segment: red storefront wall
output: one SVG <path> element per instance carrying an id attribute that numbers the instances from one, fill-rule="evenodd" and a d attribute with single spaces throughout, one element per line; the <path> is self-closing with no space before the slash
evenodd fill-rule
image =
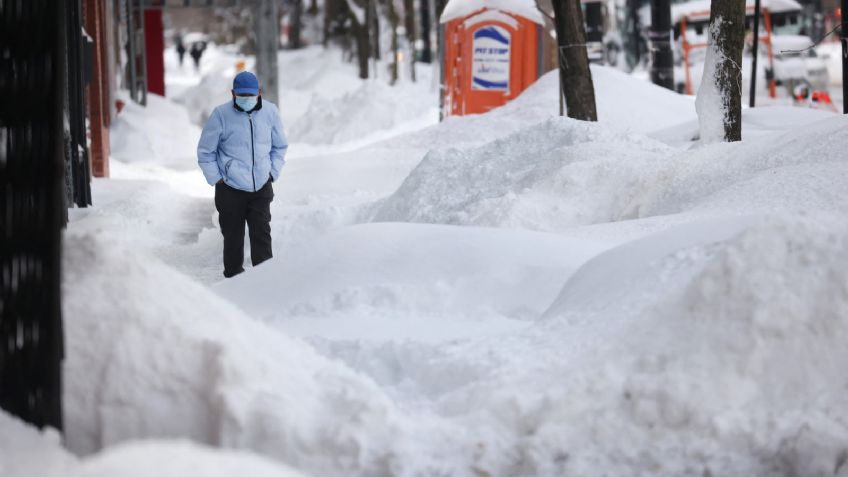
<path id="1" fill-rule="evenodd" d="M 148 92 L 163 96 L 165 95 L 164 46 L 164 38 L 162 16 L 162 9 L 149 9 L 144 11 L 145 35 L 145 45 L 147 68 L 147 76 Z"/>

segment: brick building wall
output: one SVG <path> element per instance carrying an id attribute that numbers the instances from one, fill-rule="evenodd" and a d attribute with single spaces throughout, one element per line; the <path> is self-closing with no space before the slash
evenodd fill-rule
<path id="1" fill-rule="evenodd" d="M 84 22 L 85 28 L 94 41 L 93 67 L 92 78 L 86 89 L 88 114 L 90 129 L 90 153 L 92 174 L 96 177 L 109 177 L 110 138 L 109 133 L 113 97 L 111 88 L 110 73 L 110 59 L 111 55 L 109 30 L 106 23 L 112 21 L 107 11 L 106 3 L 101 0 L 85 0 L 83 7 Z"/>

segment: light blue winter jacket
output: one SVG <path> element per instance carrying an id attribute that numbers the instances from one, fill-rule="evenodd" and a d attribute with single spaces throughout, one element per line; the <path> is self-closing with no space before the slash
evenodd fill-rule
<path id="1" fill-rule="evenodd" d="M 232 101 L 217 107 L 212 113 L 203 129 L 197 150 L 198 162 L 209 184 L 214 185 L 222 178 L 227 185 L 240 190 L 253 192 L 259 190 L 267 183 L 269 175 L 276 181 L 285 162 L 285 154 L 288 146 L 276 104 L 260 99 L 261 104 L 249 114 L 237 108 Z"/>

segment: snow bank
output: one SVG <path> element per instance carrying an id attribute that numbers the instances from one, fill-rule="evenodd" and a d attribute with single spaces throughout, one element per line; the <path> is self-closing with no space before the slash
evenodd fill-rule
<path id="1" fill-rule="evenodd" d="M 187 112 L 192 123 L 200 128 L 204 126 L 212 112 L 216 107 L 231 100 L 232 81 L 235 74 L 235 67 L 222 73 L 216 72 L 203 76 L 197 84 L 187 88 L 178 95 L 173 96 L 174 101 L 185 106 Z"/>
<path id="2" fill-rule="evenodd" d="M 363 82 L 354 90 L 338 98 L 314 94 L 304 114 L 291 123 L 287 130 L 290 141 L 322 145 L 343 143 L 358 140 L 375 141 L 398 133 L 392 130 L 400 127 L 413 130 L 438 123 L 438 99 L 435 88 L 431 88 L 429 67 L 417 64 L 418 82 L 414 83 L 404 81 L 392 86 L 379 79 Z"/>
<path id="3" fill-rule="evenodd" d="M 739 144 L 718 144 L 679 153 L 641 136 L 622 135 L 602 126 L 556 117 L 476 148 L 435 150 L 428 153 L 393 195 L 373 206 L 372 221 L 401 221 L 517 228 L 561 232 L 573 226 L 611 222 L 685 212 L 709 215 L 775 212 L 783 209 L 839 211 L 848 206 L 843 190 L 848 189 L 848 181 L 843 173 L 848 139 L 843 133 L 847 119 L 827 114 L 826 120 L 799 127 L 776 138 L 773 132 Z"/>
<path id="4" fill-rule="evenodd" d="M 530 127 L 545 119 L 559 117 L 559 105 L 558 101 L 559 79 L 555 70 L 544 75 L 514 100 L 483 115 L 453 116 L 434 126 L 399 138 L 388 144 L 418 147 L 426 149 L 460 148 L 480 145 Z M 649 134 L 675 126 L 688 120 L 697 120 L 692 99 L 630 76 L 612 68 L 592 64 L 592 73 L 596 91 L 596 98 L 600 124 L 618 132 Z"/>
<path id="5" fill-rule="evenodd" d="M 402 465 L 418 447 L 409 446 L 409 439 L 398 439 L 398 419 L 391 403 L 371 381 L 316 354 L 311 347 L 258 324 L 203 287 L 150 258 L 134 254 L 113 241 L 90 235 L 67 235 L 65 244 L 63 285 L 67 354 L 65 368 L 65 409 L 67 445 L 75 452 L 85 454 L 115 443 L 138 438 L 184 437 L 212 445 L 255 450 L 317 475 L 373 475 L 384 469 Z"/>
<path id="6" fill-rule="evenodd" d="M 110 129 L 111 157 L 123 162 L 154 164 L 180 170 L 185 170 L 196 167 L 196 149 L 200 134 L 200 128 L 191 125 L 187 115 L 186 109 L 154 94 L 148 94 L 146 108 L 124 97 L 125 105 L 123 110 L 114 121 Z"/>
<path id="7" fill-rule="evenodd" d="M 377 63 L 378 79 L 359 80 L 355 65 L 341 61 L 342 51 L 313 46 L 299 50 L 281 51 L 278 58 L 280 79 L 278 106 L 290 141 L 316 145 L 328 145 L 354 141 L 361 145 L 434 124 L 438 121 L 438 101 L 437 92 L 432 83 L 432 71 L 430 65 L 416 64 L 417 82 L 402 79 L 394 88 L 387 84 L 386 64 Z M 190 74 L 178 69 L 174 59 L 168 79 L 175 92 L 169 96 L 185 107 L 193 124 L 202 127 L 215 107 L 230 100 L 232 79 L 236 73 L 235 64 L 240 58 L 217 47 L 202 69 L 202 76 Z M 246 58 L 246 67 L 252 69 L 253 58 Z M 404 76 L 409 65 L 401 64 Z"/>
<path id="8" fill-rule="evenodd" d="M 283 465 L 249 452 L 217 449 L 202 446 L 186 441 L 144 441 L 113 446 L 106 451 L 86 459 L 73 477 L 184 477 L 188 475 L 202 477 L 231 477 L 237 475 L 255 477 L 299 477 L 303 474 Z"/>
<path id="9" fill-rule="evenodd" d="M 801 212 L 821 211 L 841 213 L 848 207 L 848 197 L 841 191 L 848 190 L 848 178 L 844 172 L 848 160 L 843 153 L 848 147 L 848 137 L 843 133 L 848 125 L 848 118 L 840 115 L 828 115 L 827 119 L 787 131 L 733 144 L 718 144 L 681 153 L 673 160 L 667 162 L 662 179 L 643 196 L 640 206 L 640 217 L 673 214 L 688 211 L 707 215 L 726 214 Z"/>
<path id="10" fill-rule="evenodd" d="M 621 131 L 646 134 L 652 136 L 655 131 L 670 127 L 690 119 L 693 120 L 697 118 L 692 98 L 658 86 L 648 81 L 640 80 L 617 69 L 598 65 L 591 65 L 593 82 L 595 88 L 599 122 Z"/>
<path id="11" fill-rule="evenodd" d="M 76 459 L 61 447 L 61 435 L 51 428 L 42 432 L 0 409 L 0 475 L 7 477 L 57 477 L 67 475 L 69 470 L 76 465 Z"/>
<path id="12" fill-rule="evenodd" d="M 593 436 L 569 453 L 568 466 L 571 475 L 589 475 L 600 465 L 608 475 L 847 475 L 844 444 L 848 435 L 848 411 L 842 403 L 848 381 L 843 368 L 848 359 L 848 275 L 843 264 L 848 257 L 848 223 L 833 216 L 809 218 L 774 218 L 749 224 L 740 219 L 706 222 L 671 230 L 617 248 L 590 261 L 569 282 L 546 315 L 548 333 L 559 337 L 570 372 L 561 373 L 566 391 L 559 399 L 553 396 L 533 439 L 569 448 L 575 436 Z M 567 432 L 553 421 L 569 422 Z"/>
<path id="13" fill-rule="evenodd" d="M 773 135 L 777 132 L 791 133 L 800 128 L 819 122 L 836 119 L 833 112 L 817 109 L 793 106 L 771 105 L 753 108 L 743 105 L 742 113 L 743 129 L 743 141 Z M 700 138 L 700 126 L 697 118 L 688 121 L 684 121 L 664 129 L 652 132 L 650 136 L 671 145 L 689 146 Z"/>
<path id="14" fill-rule="evenodd" d="M 0 476 L 9 477 L 162 477 L 191 475 L 201 477 L 228 477 L 234 475 L 247 475 L 259 477 L 295 477 L 303 475 L 284 466 L 247 452 L 213 449 L 185 441 L 147 441 L 121 444 L 84 459 L 78 459 L 62 447 L 59 434 L 51 429 L 41 432 L 0 410 Z"/>
<path id="15" fill-rule="evenodd" d="M 346 340 L 356 336 L 365 339 L 396 337 L 412 340 L 438 341 L 442 336 L 457 337 L 464 321 L 500 316 L 512 319 L 535 319 L 554 297 L 567 276 L 588 258 L 604 248 L 604 243 L 591 243 L 543 233 L 413 224 L 386 223 L 359 225 L 338 229 L 298 247 L 286 250 L 276 258 L 249 273 L 218 284 L 212 289 L 238 305 L 252 316 L 272 319 L 288 330 L 304 333 L 319 327 L 334 335 L 343 334 Z M 344 324 L 351 321 L 351 314 L 364 319 L 372 318 L 381 325 L 362 329 L 349 329 Z M 337 329 L 329 329 L 330 321 Z"/>
<path id="16" fill-rule="evenodd" d="M 534 125 L 478 148 L 431 151 L 412 172 L 397 191 L 377 206 L 373 216 L 373 221 L 403 221 L 519 228 L 552 231 L 578 225 L 620 220 L 637 215 L 632 203 L 654 183 L 663 158 L 671 152 L 663 145 L 640 136 L 623 136 L 600 125 L 557 117 Z"/>

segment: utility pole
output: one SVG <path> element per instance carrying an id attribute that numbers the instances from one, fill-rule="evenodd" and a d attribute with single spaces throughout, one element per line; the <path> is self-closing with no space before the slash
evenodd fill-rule
<path id="1" fill-rule="evenodd" d="M 419 0 L 420 12 L 420 26 L 421 38 L 423 43 L 423 47 L 421 55 L 421 61 L 428 64 L 432 62 L 431 27 L 431 0 Z"/>
<path id="2" fill-rule="evenodd" d="M 761 7 L 761 0 L 755 0 L 753 32 L 752 68 L 749 98 L 749 105 L 751 108 L 755 107 L 756 87 L 757 65 L 759 38 L 759 27 Z"/>
<path id="3" fill-rule="evenodd" d="M 651 26 L 649 32 L 651 55 L 651 79 L 654 84 L 669 89 L 674 90 L 673 63 L 673 56 L 671 46 L 672 37 L 671 10 L 669 0 L 651 0 Z"/>
<path id="4" fill-rule="evenodd" d="M 254 28 L 256 39 L 256 71 L 262 92 L 262 97 L 278 105 L 278 95 L 279 91 L 277 57 L 279 38 L 278 5 L 276 0 L 256 0 L 254 15 Z"/>

